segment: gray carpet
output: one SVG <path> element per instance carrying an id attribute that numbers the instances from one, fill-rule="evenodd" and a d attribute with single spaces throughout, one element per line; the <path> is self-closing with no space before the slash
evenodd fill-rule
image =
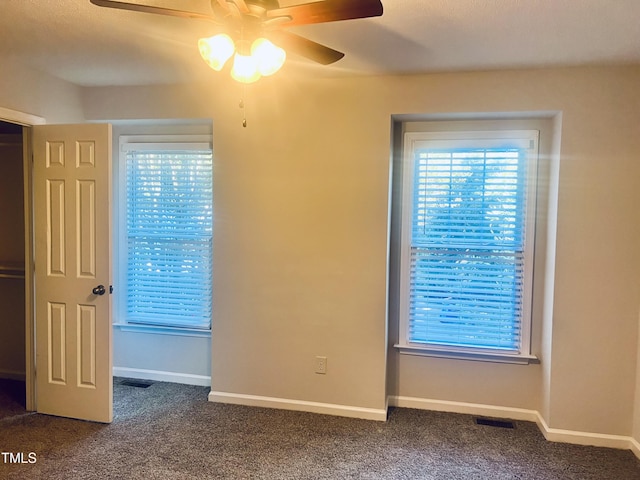
<path id="1" fill-rule="evenodd" d="M 109 426 L 22 412 L 0 418 L 0 452 L 36 452 L 36 464 L 0 464 L 0 479 L 360 479 L 493 479 L 574 479 L 578 480 L 601 479 L 630 480 L 640 479 L 640 461 L 629 451 L 579 446 L 546 442 L 535 424 L 516 421 L 514 429 L 477 425 L 471 416 L 393 408 L 386 423 L 293 412 L 215 404 L 205 401 L 209 388 L 155 382 L 148 388 L 124 386 L 119 378 L 114 388 L 114 422 Z"/>

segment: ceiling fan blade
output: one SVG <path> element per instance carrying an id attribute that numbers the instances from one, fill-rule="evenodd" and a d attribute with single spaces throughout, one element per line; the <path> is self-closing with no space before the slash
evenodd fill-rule
<path id="1" fill-rule="evenodd" d="M 125 10 L 156 14 L 185 18 L 192 18 L 206 20 L 211 22 L 218 23 L 211 15 L 201 13 L 170 9 L 159 7 L 135 4 L 111 0 L 90 0 L 91 3 L 97 6 Z"/>
<path id="2" fill-rule="evenodd" d="M 217 2 L 221 8 L 222 7 L 225 11 L 229 11 L 229 7 L 227 1 L 225 0 L 217 0 Z M 212 3 L 212 8 L 213 6 L 213 1 Z"/>
<path id="3" fill-rule="evenodd" d="M 335 62 L 344 57 L 344 53 L 335 50 L 323 45 L 287 31 L 277 30 L 269 33 L 269 38 L 273 40 L 279 47 L 284 48 L 287 52 L 291 52 L 305 57 L 323 65 L 327 65 Z"/>
<path id="4" fill-rule="evenodd" d="M 326 0 L 310 3 L 268 10 L 267 15 L 268 18 L 287 16 L 291 17 L 290 21 L 284 23 L 283 25 L 287 26 L 304 25 L 370 17 L 381 16 L 383 13 L 383 7 L 380 0 Z"/>
<path id="5" fill-rule="evenodd" d="M 234 2 L 237 6 L 241 13 L 249 13 L 250 11 L 245 1 L 246 0 L 234 0 Z"/>
<path id="6" fill-rule="evenodd" d="M 233 5 L 234 9 L 238 12 L 243 14 L 250 13 L 250 10 L 244 0 L 212 0 L 212 4 L 217 1 L 218 5 L 226 12 L 231 12 L 230 5 Z"/>

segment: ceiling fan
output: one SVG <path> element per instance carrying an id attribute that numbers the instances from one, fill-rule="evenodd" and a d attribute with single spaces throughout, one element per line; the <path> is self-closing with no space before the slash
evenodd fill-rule
<path id="1" fill-rule="evenodd" d="M 211 13 L 202 13 L 110 0 L 89 0 L 92 4 L 103 7 L 202 20 L 211 22 L 219 33 L 209 38 L 200 39 L 198 44 L 201 55 L 211 68 L 221 71 L 228 59 L 235 56 L 231 76 L 242 83 L 251 83 L 262 77 L 276 72 L 284 63 L 287 51 L 297 54 L 324 65 L 332 64 L 344 57 L 343 53 L 288 31 L 288 27 L 380 16 L 383 12 L 382 0 L 324 0 L 281 8 L 277 0 L 211 0 Z"/>

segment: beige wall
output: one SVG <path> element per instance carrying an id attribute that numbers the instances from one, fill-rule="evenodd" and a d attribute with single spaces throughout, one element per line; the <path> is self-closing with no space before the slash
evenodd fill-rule
<path id="1" fill-rule="evenodd" d="M 637 347 L 637 313 L 640 292 L 639 253 L 636 247 L 640 232 L 640 190 L 637 185 L 640 171 L 638 126 L 640 118 L 640 93 L 638 89 L 638 69 L 601 72 L 583 82 L 572 83 L 572 101 L 564 108 L 560 173 L 555 296 L 552 345 L 551 404 L 549 421 L 557 428 L 629 435 L 634 391 L 635 351 Z"/>
<path id="2" fill-rule="evenodd" d="M 214 118 L 216 222 L 212 390 L 374 408 L 384 407 L 387 357 L 387 253 L 392 115 L 506 112 L 547 112 L 561 128 L 554 139 L 560 158 L 557 180 L 557 231 L 546 232 L 553 253 L 543 297 L 554 301 L 543 307 L 544 325 L 539 327 L 541 366 L 502 365 L 405 356 L 389 350 L 389 394 L 540 410 L 551 428 L 622 435 L 632 434 L 640 289 L 639 211 L 640 145 L 640 68 L 584 68 L 337 79 L 300 79 L 286 73 L 248 88 L 246 96 L 248 128 L 241 128 L 240 87 L 220 82 L 215 86 L 83 89 L 85 116 L 92 120 L 124 118 Z M 322 376 L 313 373 L 314 355 L 328 356 L 328 375 Z"/>
<path id="3" fill-rule="evenodd" d="M 84 120 L 79 88 L 67 82 L 3 57 L 0 61 L 0 69 L 2 73 L 0 77 L 0 107 L 44 118 L 47 123 L 76 123 Z"/>

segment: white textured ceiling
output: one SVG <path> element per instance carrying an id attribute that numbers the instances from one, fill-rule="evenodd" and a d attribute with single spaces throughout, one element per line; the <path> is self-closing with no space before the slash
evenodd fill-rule
<path id="1" fill-rule="evenodd" d="M 640 63 L 640 0 L 382 0 L 385 11 L 383 17 L 291 28 L 297 33 L 346 53 L 345 58 L 331 66 L 317 66 L 306 60 L 292 56 L 285 67 L 315 74 L 386 74 L 595 64 L 594 65 Z M 212 34 L 211 25 L 199 20 L 176 18 L 95 7 L 86 0 L 0 0 L 0 69 L 5 58 L 24 63 L 31 67 L 82 86 L 162 84 L 206 79 L 215 74 L 202 62 L 196 48 L 197 39 Z M 145 4 L 196 11 L 208 11 L 211 0 L 130 0 Z M 305 2 L 305 0 L 280 0 L 282 7 Z"/>

